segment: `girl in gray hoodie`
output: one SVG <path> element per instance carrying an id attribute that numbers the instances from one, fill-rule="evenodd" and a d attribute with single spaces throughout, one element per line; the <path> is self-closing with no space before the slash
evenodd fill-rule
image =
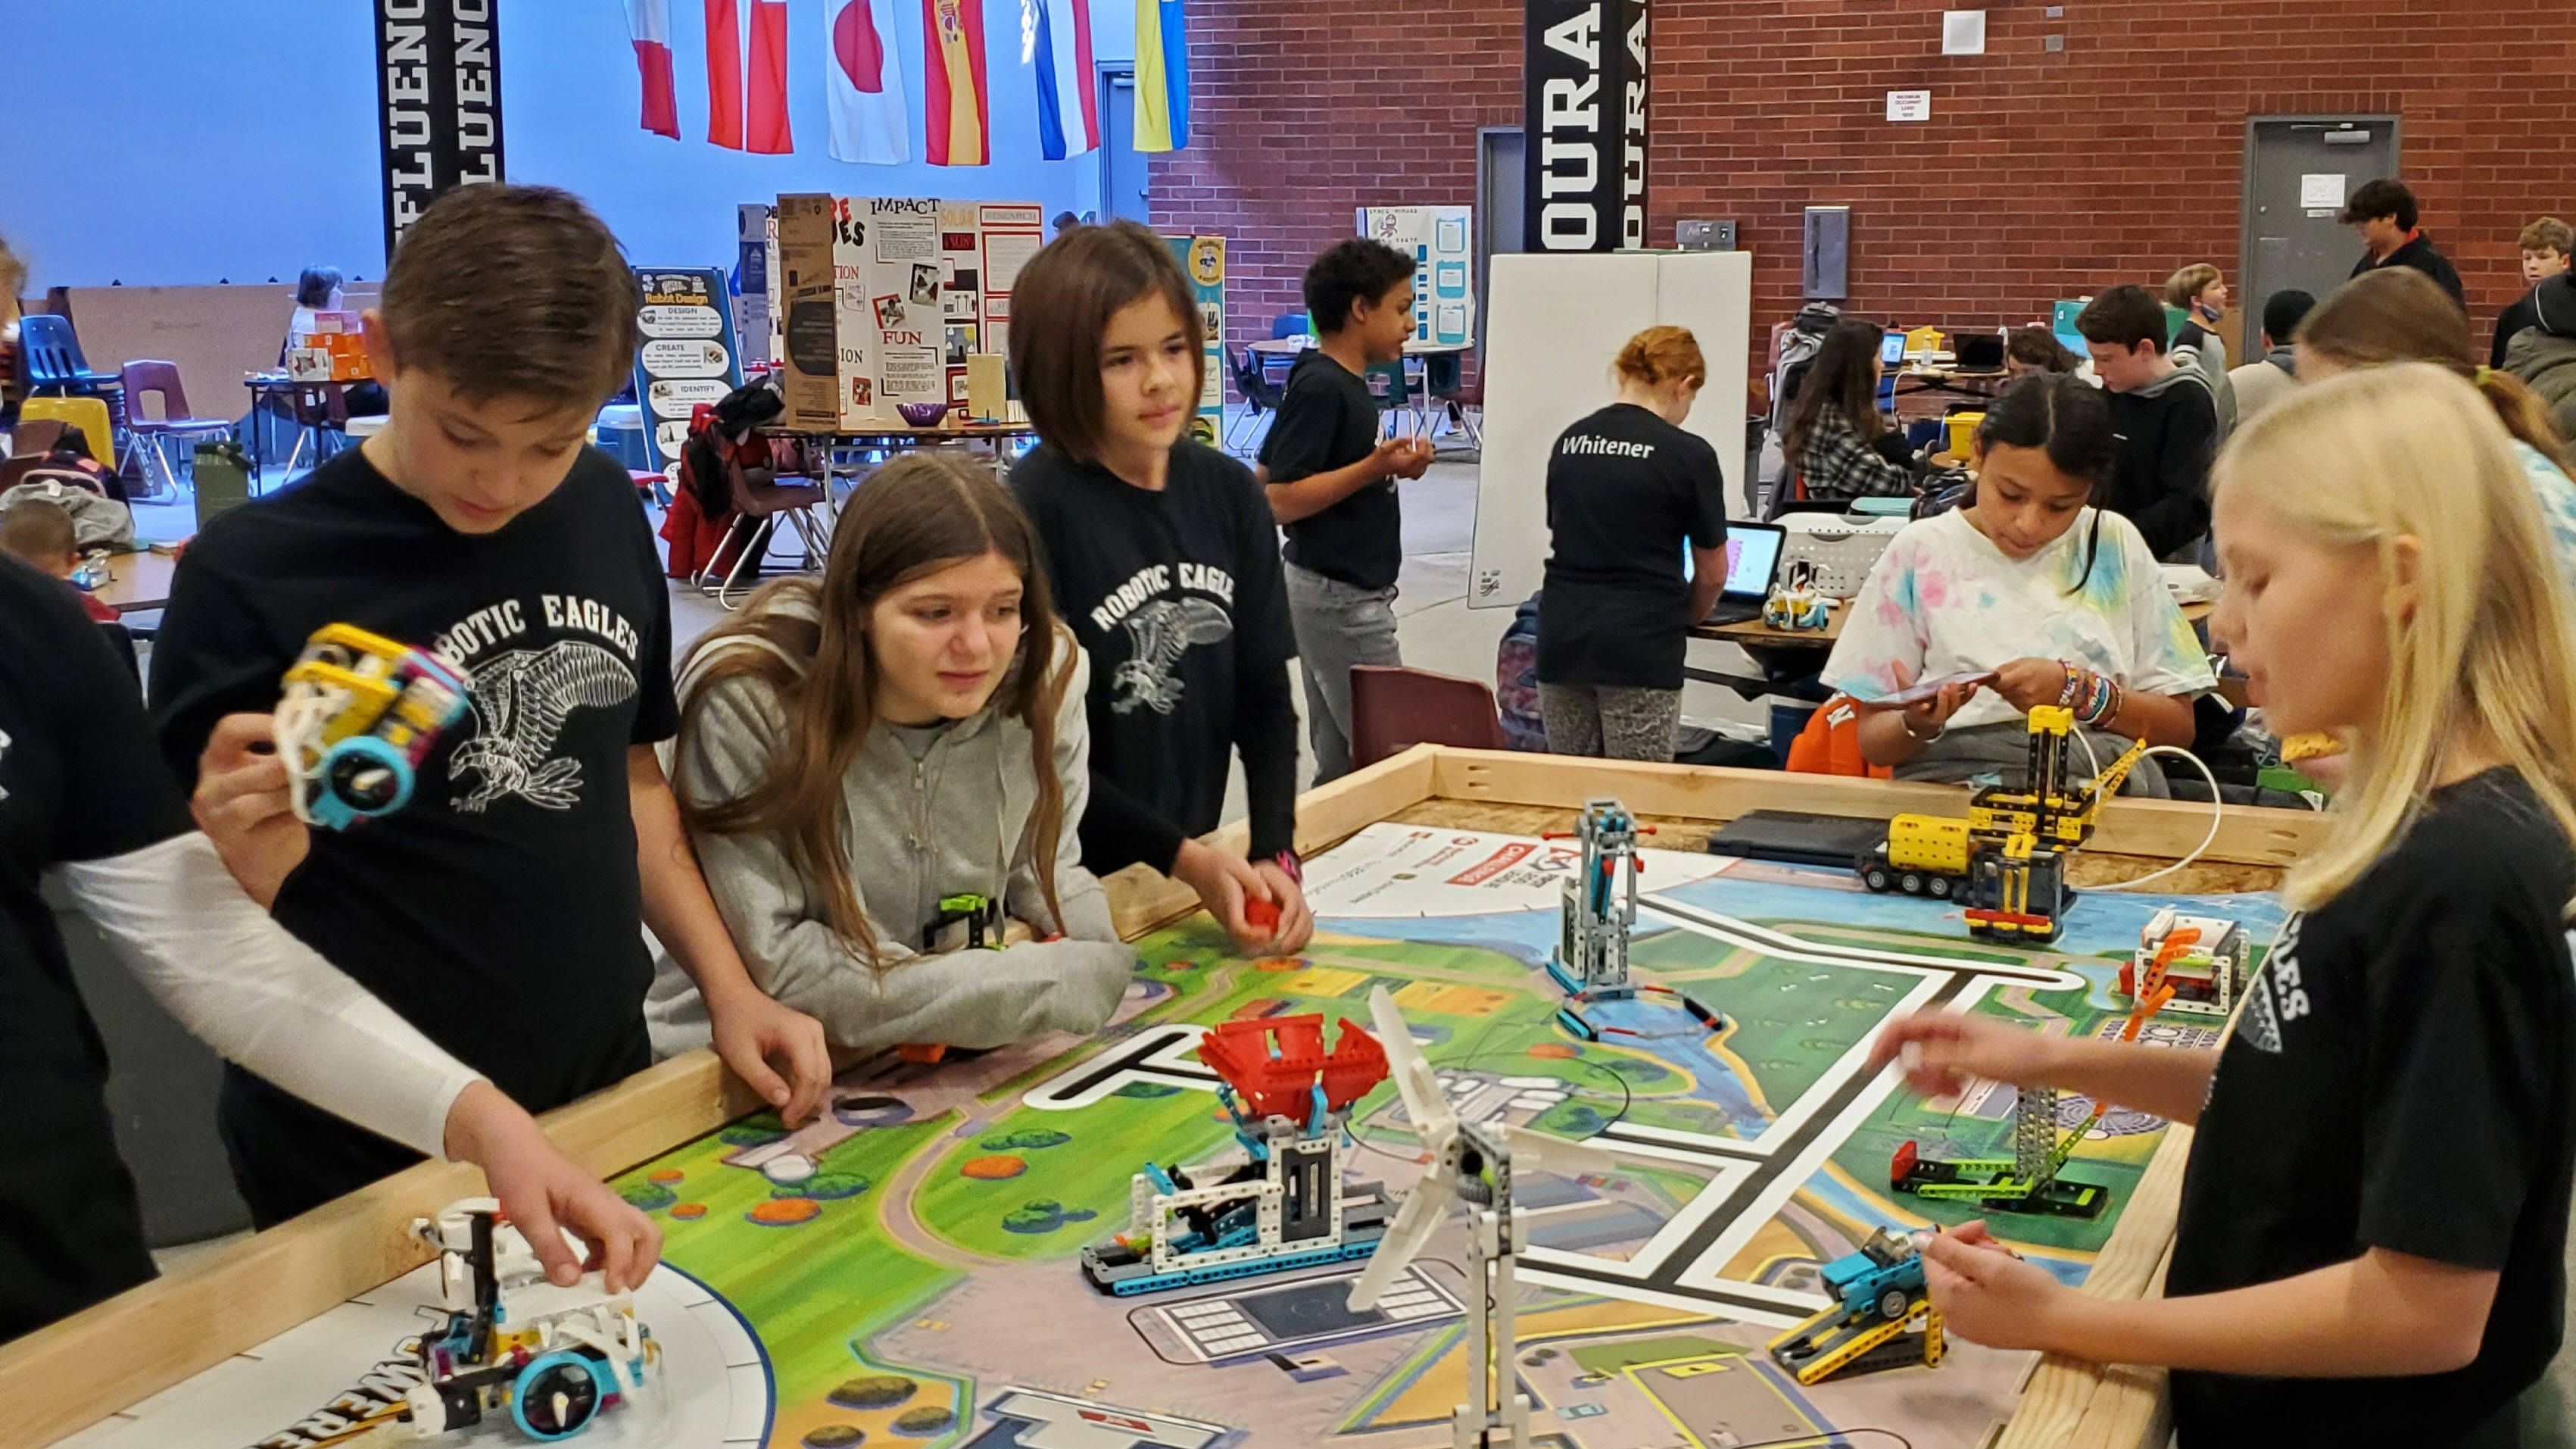
<path id="1" fill-rule="evenodd" d="M 1136 953 L 1118 939 L 1099 882 L 1081 866 L 1077 829 L 1087 793 L 1086 660 L 1051 608 L 1029 521 L 990 473 L 946 456 L 916 454 L 889 463 L 857 488 L 840 516 L 823 576 L 778 579 L 694 647 L 684 670 L 674 783 L 711 891 L 755 981 L 776 998 L 820 1019 L 834 1047 L 869 1051 L 907 1044 L 987 1049 L 1051 1031 L 1092 1032 L 1108 1020 L 1129 984 Z M 702 1043 L 704 1015 L 684 977 L 665 972 L 647 1004 L 659 1051 Z"/>

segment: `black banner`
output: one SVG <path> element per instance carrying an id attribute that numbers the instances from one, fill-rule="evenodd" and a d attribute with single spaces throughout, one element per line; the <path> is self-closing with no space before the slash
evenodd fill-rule
<path id="1" fill-rule="evenodd" d="M 1646 7 L 1642 0 L 1527 0 L 1525 27 L 1525 172 L 1524 251 L 1588 252 L 1645 246 L 1648 46 Z"/>
<path id="2" fill-rule="evenodd" d="M 497 182 L 504 178 L 497 0 L 375 0 L 385 204 L 384 217 L 387 261 L 406 230 L 437 196 L 458 185 Z"/>

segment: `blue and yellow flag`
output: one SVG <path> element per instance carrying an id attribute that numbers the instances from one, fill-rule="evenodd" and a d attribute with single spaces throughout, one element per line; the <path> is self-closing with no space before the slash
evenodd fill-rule
<path id="1" fill-rule="evenodd" d="M 1134 122 L 1134 150 L 1141 152 L 1165 152 L 1188 146 L 1190 97 L 1187 29 L 1183 0 L 1136 0 L 1136 112 Z"/>

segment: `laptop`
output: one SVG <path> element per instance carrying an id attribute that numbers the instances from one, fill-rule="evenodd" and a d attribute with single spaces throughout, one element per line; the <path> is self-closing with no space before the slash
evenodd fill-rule
<path id="1" fill-rule="evenodd" d="M 1991 333 L 1964 333 L 1956 341 L 1953 371 L 1962 374 L 1998 374 L 2006 371 L 2007 344 L 2003 337 Z"/>
<path id="2" fill-rule="evenodd" d="M 1759 617 L 1773 587 L 1785 547 L 1786 528 L 1774 523 L 1730 522 L 1727 529 L 1728 568 L 1721 597 L 1704 622 L 1713 625 L 1743 623 Z"/>
<path id="3" fill-rule="evenodd" d="M 1906 359 L 1907 333 L 1903 331 L 1889 330 L 1883 333 L 1880 355 L 1881 364 L 1891 369 L 1901 368 Z"/>

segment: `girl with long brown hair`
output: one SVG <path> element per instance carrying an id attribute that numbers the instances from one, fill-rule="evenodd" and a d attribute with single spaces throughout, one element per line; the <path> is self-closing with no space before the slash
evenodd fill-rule
<path id="1" fill-rule="evenodd" d="M 1105 1022 L 1125 992 L 1135 953 L 1117 939 L 1098 880 L 1081 866 L 1077 829 L 1088 791 L 1085 657 L 1053 613 L 1030 522 L 990 473 L 946 456 L 900 457 L 863 482 L 842 511 L 823 575 L 778 579 L 694 647 L 684 668 L 675 785 L 711 890 L 757 984 L 821 1021 L 833 1045 L 852 1050 L 916 1044 L 986 1049 L 1054 1030 L 1089 1032 Z M 700 1013 L 686 984 L 666 973 L 650 1002 L 658 1048 L 694 1041 Z"/>
<path id="2" fill-rule="evenodd" d="M 1846 499 L 1867 496 L 1909 496 L 1921 486 L 1903 438 L 1877 410 L 1878 389 L 1884 370 L 1879 356 L 1884 332 L 1873 323 L 1846 317 L 1831 328 L 1797 391 L 1783 429 L 1783 443 L 1808 499 Z"/>

